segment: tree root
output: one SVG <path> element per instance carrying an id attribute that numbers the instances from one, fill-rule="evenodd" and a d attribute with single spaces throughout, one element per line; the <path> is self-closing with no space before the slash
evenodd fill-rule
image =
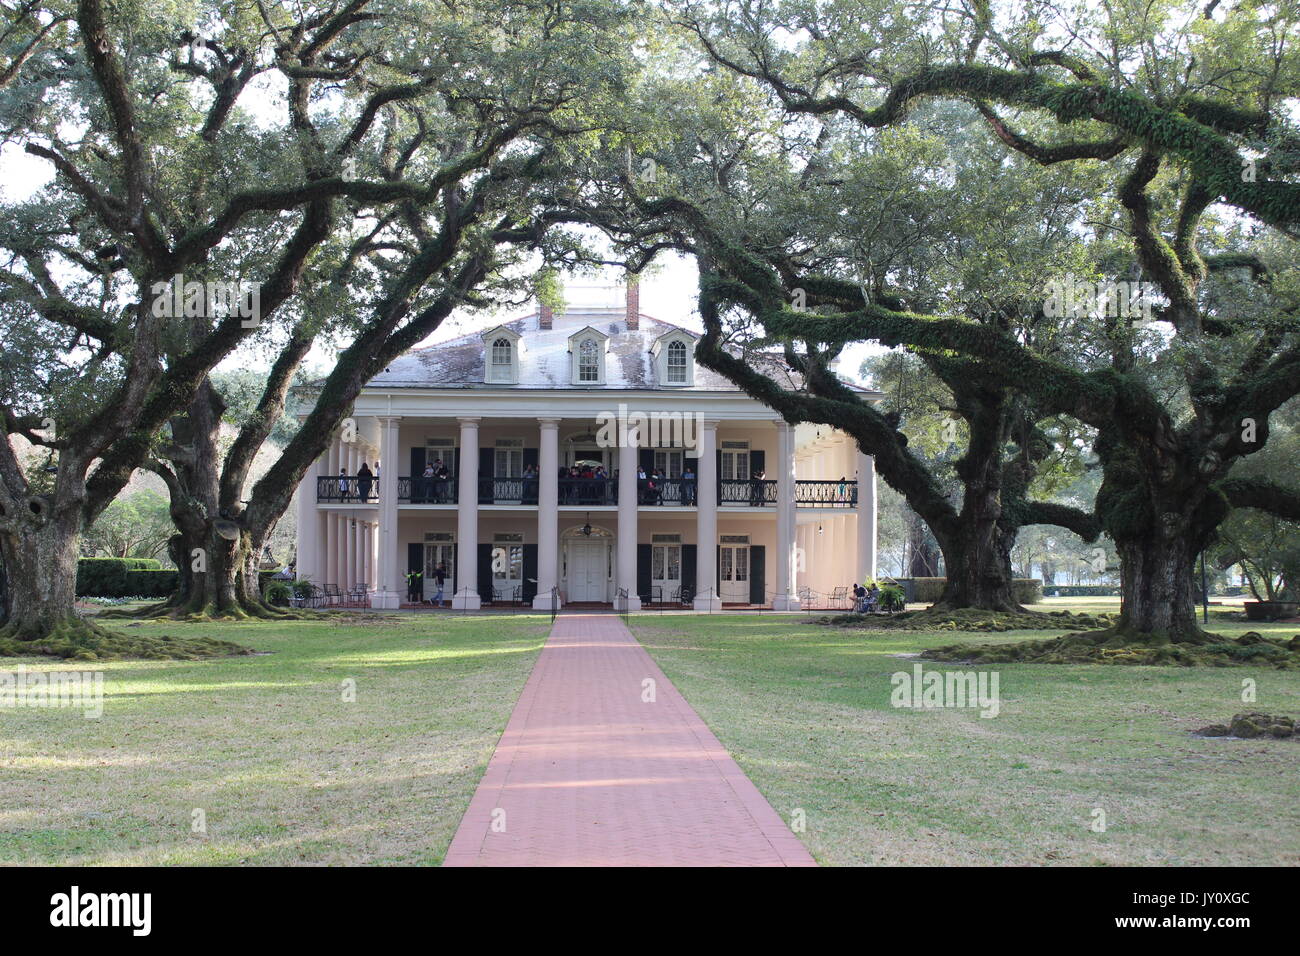
<path id="1" fill-rule="evenodd" d="M 820 618 L 818 623 L 847 628 L 874 630 L 999 632 L 1024 629 L 1034 630 L 1061 629 L 1082 631 L 1110 626 L 1112 620 L 1106 615 L 1078 615 L 1068 612 L 1001 611 L 970 608 L 955 609 L 937 605 L 927 609 L 901 612 L 895 615 L 863 614 L 854 613 Z"/>
<path id="2" fill-rule="evenodd" d="M 997 645 L 959 644 L 930 649 L 920 655 L 925 659 L 981 664 L 1017 662 L 1216 667 L 1246 665 L 1285 669 L 1300 668 L 1300 634 L 1288 641 L 1266 638 L 1256 632 L 1249 632 L 1235 639 L 1198 630 L 1174 635 L 1137 632 L 1116 626 L 1105 630 L 1063 635 L 1054 639 Z"/>
<path id="3" fill-rule="evenodd" d="M 211 657 L 253 654 L 253 650 L 234 643 L 205 637 L 177 637 L 166 635 L 131 634 L 102 627 L 93 621 L 80 618 L 64 618 L 48 624 L 25 626 L 13 624 L 0 629 L 0 656 L 46 656 L 79 661 L 94 661 L 124 659 L 174 660 L 191 660 Z"/>

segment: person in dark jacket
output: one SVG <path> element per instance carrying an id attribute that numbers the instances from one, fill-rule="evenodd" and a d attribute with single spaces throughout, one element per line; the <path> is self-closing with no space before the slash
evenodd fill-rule
<path id="1" fill-rule="evenodd" d="M 364 503 L 368 502 L 375 477 L 364 460 L 360 466 L 356 474 L 357 488 L 360 499 Z"/>

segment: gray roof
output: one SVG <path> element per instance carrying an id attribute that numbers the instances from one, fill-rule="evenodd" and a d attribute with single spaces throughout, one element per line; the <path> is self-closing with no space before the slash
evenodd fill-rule
<path id="1" fill-rule="evenodd" d="M 656 340 L 667 333 L 680 330 L 698 339 L 698 334 L 669 323 L 641 314 L 637 330 L 628 329 L 624 308 L 574 310 L 554 317 L 552 330 L 539 329 L 536 313 L 499 325 L 522 336 L 518 384 L 485 383 L 485 344 L 480 331 L 410 351 L 397 359 L 369 382 L 367 388 L 479 389 L 502 390 L 553 389 L 579 390 L 663 388 L 674 391 L 737 391 L 738 387 L 719 374 L 696 363 L 692 386 L 660 386 L 657 380 L 655 358 L 650 352 Z M 604 385 L 573 385 L 570 371 L 569 338 L 588 325 L 609 336 Z M 766 372 L 788 387 L 797 387 L 797 378 L 776 355 Z"/>

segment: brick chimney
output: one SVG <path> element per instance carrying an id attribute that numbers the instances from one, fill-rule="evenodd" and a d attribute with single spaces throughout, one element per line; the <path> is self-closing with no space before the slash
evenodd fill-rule
<path id="1" fill-rule="evenodd" d="M 639 277 L 630 276 L 626 285 L 626 321 L 627 329 L 631 331 L 639 330 L 640 309 L 639 304 Z"/>
<path id="2" fill-rule="evenodd" d="M 551 330 L 553 327 L 553 312 L 551 306 L 539 302 L 538 323 L 539 330 Z"/>

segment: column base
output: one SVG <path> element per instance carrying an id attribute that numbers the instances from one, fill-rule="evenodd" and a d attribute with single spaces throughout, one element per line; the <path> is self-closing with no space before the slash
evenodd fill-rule
<path id="1" fill-rule="evenodd" d="M 398 592 L 377 590 L 370 595 L 370 605 L 372 609 L 397 609 L 401 607 L 402 597 Z"/>
<path id="2" fill-rule="evenodd" d="M 722 603 L 719 596 L 714 595 L 696 596 L 693 601 L 693 609 L 697 611 L 720 611 L 722 608 Z"/>
<path id="3" fill-rule="evenodd" d="M 452 608 L 456 610 L 477 610 L 481 609 L 481 596 L 476 592 L 467 594 L 458 594 L 453 597 L 452 602 Z"/>
<path id="4" fill-rule="evenodd" d="M 552 606 L 552 600 L 549 591 L 544 594 L 540 593 L 535 596 L 531 607 L 535 610 L 542 610 L 549 611 Z M 563 601 L 557 597 L 555 603 L 557 609 L 563 606 Z"/>
<path id="5" fill-rule="evenodd" d="M 797 596 L 789 594 L 778 595 L 774 598 L 772 608 L 776 611 L 798 611 L 802 609 L 801 602 Z"/>
<path id="6" fill-rule="evenodd" d="M 616 598 L 614 604 L 615 610 L 622 611 L 640 611 L 642 608 L 642 603 L 640 597 L 636 595 L 632 595 L 625 599 Z"/>

